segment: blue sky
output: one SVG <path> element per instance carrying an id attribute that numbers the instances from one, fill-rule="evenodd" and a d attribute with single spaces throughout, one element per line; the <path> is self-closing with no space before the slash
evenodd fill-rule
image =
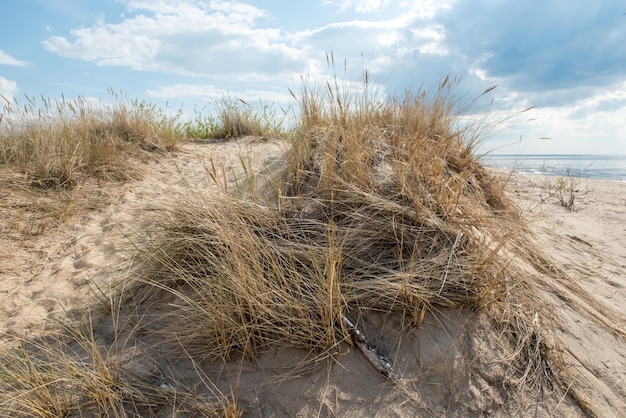
<path id="1" fill-rule="evenodd" d="M 337 73 L 343 77 L 346 62 L 347 77 L 357 82 L 366 68 L 380 93 L 403 95 L 406 88 L 432 88 L 448 74 L 462 79 L 457 93 L 470 100 L 492 85 L 499 86 L 477 110 L 488 110 L 490 120 L 503 121 L 485 139 L 483 149 L 506 153 L 589 153 L 626 154 L 626 0 L 531 0 L 521 1 L 491 0 L 350 0 L 290 1 L 254 0 L 246 1 L 166 0 L 4 0 L 0 28 L 0 92 L 4 97 L 43 96 L 52 99 L 82 97 L 110 101 L 109 88 L 135 98 L 189 113 L 226 96 L 277 103 L 285 108 L 295 104 L 287 89 L 298 91 L 302 75 L 318 81 L 331 76 L 325 54 L 332 52 L 338 65 Z"/>

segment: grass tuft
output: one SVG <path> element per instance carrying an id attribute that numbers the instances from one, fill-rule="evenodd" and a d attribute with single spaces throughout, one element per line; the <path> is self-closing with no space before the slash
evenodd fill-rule
<path id="1" fill-rule="evenodd" d="M 457 81 L 446 77 L 435 92 L 408 92 L 403 99 L 392 97 L 381 102 L 366 92 L 361 96 L 330 83 L 322 88 L 304 86 L 299 96 L 300 112 L 299 124 L 293 131 L 284 169 L 268 183 L 260 185 L 257 194 L 198 192 L 152 214 L 144 230 L 130 294 L 144 317 L 159 312 L 152 330 L 174 353 L 180 345 L 193 357 L 230 359 L 236 353 L 253 360 L 261 350 L 275 344 L 303 348 L 325 356 L 332 355 L 338 344 L 348 338 L 340 316 L 356 312 L 389 312 L 405 316 L 416 326 L 420 326 L 426 312 L 443 308 L 493 311 L 493 329 L 507 337 L 511 349 L 509 384 L 519 388 L 555 378 L 547 362 L 539 329 L 532 325 L 532 314 L 510 306 L 522 306 L 523 297 L 514 292 L 525 281 L 512 262 L 518 250 L 529 247 L 524 239 L 525 227 L 515 206 L 503 194 L 503 179 L 487 171 L 472 153 L 477 141 L 474 127 L 460 121 L 462 110 L 452 97 Z M 165 303 L 172 308 L 164 315 L 157 307 Z"/>
<path id="2" fill-rule="evenodd" d="M 230 97 L 226 97 L 214 103 L 218 114 L 213 115 L 200 112 L 196 108 L 193 119 L 181 124 L 181 128 L 186 138 L 195 139 L 230 140 L 250 136 L 265 138 L 272 138 L 281 136 L 284 132 L 283 127 L 284 115 L 279 115 L 274 106 L 261 102 L 256 105 L 252 105 L 243 99 L 234 99 Z"/>
<path id="3" fill-rule="evenodd" d="M 0 125 L 0 164 L 7 165 L 22 173 L 35 185 L 46 189 L 63 187 L 68 188 L 76 187 L 84 178 L 96 178 L 102 180 L 127 180 L 136 176 L 136 159 L 142 158 L 142 151 L 166 151 L 175 149 L 180 138 L 175 117 L 169 117 L 153 105 L 138 101 L 107 106 L 92 103 L 88 99 L 80 97 L 74 100 L 63 99 L 57 103 L 43 97 L 39 101 L 34 98 L 27 97 L 24 105 L 15 100 L 11 102 L 5 100 Z"/>
<path id="4" fill-rule="evenodd" d="M 3 416 L 30 417 L 50 417 L 99 416 L 132 417 L 162 416 L 164 412 L 179 416 L 230 417 L 241 416 L 235 402 L 222 393 L 215 403 L 195 394 L 190 388 L 176 387 L 162 382 L 176 380 L 171 376 L 166 376 L 156 362 L 144 362 L 137 365 L 137 359 L 128 354 L 138 351 L 128 347 L 118 338 L 122 333 L 122 329 L 113 329 L 113 343 L 105 344 L 106 338 L 93 332 L 96 326 L 90 314 L 86 321 L 74 319 L 60 325 L 57 331 L 47 333 L 46 337 L 35 339 L 13 335 L 9 345 L 3 344 L 0 348 L 0 411 Z"/>
<path id="5" fill-rule="evenodd" d="M 580 186 L 579 188 L 580 179 L 571 174 L 569 169 L 566 169 L 566 175 L 556 177 L 552 182 L 549 178 L 547 182 L 548 197 L 556 199 L 560 205 L 570 211 L 575 211 L 575 201 L 580 192 Z"/>

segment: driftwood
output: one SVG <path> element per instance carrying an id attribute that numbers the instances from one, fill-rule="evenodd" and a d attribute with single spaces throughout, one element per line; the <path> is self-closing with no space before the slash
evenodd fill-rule
<path id="1" fill-rule="evenodd" d="M 382 374 L 388 379 L 394 382 L 398 381 L 399 377 L 393 369 L 387 356 L 380 352 L 376 347 L 369 343 L 365 337 L 347 317 L 342 316 L 343 321 L 349 332 L 355 345 L 359 348 L 369 362 L 373 365 L 376 370 Z"/>

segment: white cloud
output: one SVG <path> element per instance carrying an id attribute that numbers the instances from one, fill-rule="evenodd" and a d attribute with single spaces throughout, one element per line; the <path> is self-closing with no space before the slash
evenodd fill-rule
<path id="1" fill-rule="evenodd" d="M 523 92 L 515 91 L 496 93 L 497 103 L 503 104 L 503 108 L 489 110 L 489 121 L 501 122 L 483 145 L 482 149 L 503 153 L 520 153 L 561 154 L 565 153 L 596 154 L 626 154 L 626 126 L 623 115 L 626 114 L 626 82 L 620 82 L 609 87 L 599 88 L 587 92 L 583 98 L 571 100 L 571 104 L 564 106 L 559 104 L 538 106 L 526 112 L 521 111 L 533 105 L 534 99 Z M 580 96 L 582 93 L 574 92 L 572 96 Z"/>
<path id="2" fill-rule="evenodd" d="M 64 57 L 81 59 L 96 62 L 100 65 L 113 65 L 128 66 L 137 70 L 158 70 L 162 67 L 153 62 L 160 45 L 159 40 L 153 39 L 148 36 L 121 28 L 114 29 L 109 25 L 99 24 L 98 26 L 88 29 L 78 29 L 71 32 L 77 40 L 73 43 L 62 37 L 56 36 L 48 38 L 43 44 L 49 51 L 58 53 Z"/>
<path id="3" fill-rule="evenodd" d="M 97 22 L 94 26 L 71 30 L 71 37 L 53 36 L 44 41 L 45 48 L 62 56 L 92 61 L 100 65 L 127 66 L 135 70 L 173 73 L 183 75 L 211 75 L 228 74 L 249 66 L 254 66 L 268 72 L 280 72 L 281 67 L 298 66 L 298 59 L 301 55 L 300 49 L 292 47 L 279 29 L 266 29 L 257 27 L 257 20 L 265 16 L 266 12 L 252 6 L 236 2 L 203 2 L 188 0 L 171 1 L 130 1 L 126 6 L 132 14 L 118 23 Z"/>
<path id="4" fill-rule="evenodd" d="M 339 7 L 343 12 L 343 10 L 354 9 L 358 13 L 367 13 L 376 11 L 389 5 L 390 0 L 344 0 L 338 1 L 326 0 L 322 3 Z"/>
<path id="5" fill-rule="evenodd" d="M 626 105 L 626 81 L 625 81 L 608 87 L 609 88 L 601 88 L 596 90 L 595 94 L 577 101 L 571 108 L 571 117 L 575 117 L 579 114 L 585 114 L 608 111 L 609 112 L 614 112 L 616 107 L 620 107 L 620 112 Z M 625 130 L 626 128 L 626 123 L 622 123 Z"/>
<path id="6" fill-rule="evenodd" d="M 413 20 L 417 19 L 424 20 L 429 20 L 436 16 L 436 14 L 443 10 L 450 10 L 454 4 L 460 0 L 409 0 L 400 2 L 401 6 L 404 9 L 403 13 L 408 19 Z"/>
<path id="7" fill-rule="evenodd" d="M 369 61 L 379 64 L 391 58 L 419 53 L 429 55 L 446 55 L 448 51 L 443 43 L 444 35 L 442 27 L 425 21 L 440 9 L 449 7 L 449 3 L 426 0 L 397 5 L 393 18 L 378 20 L 353 20 L 328 23 L 316 28 L 306 28 L 291 33 L 282 29 L 260 26 L 260 22 L 267 23 L 272 21 L 269 12 L 245 3 L 229 1 L 204 2 L 196 0 L 132 0 L 126 2 L 126 16 L 118 23 L 99 21 L 92 26 L 72 30 L 69 36 L 51 36 L 42 43 L 46 49 L 65 57 L 85 60 L 104 66 L 125 66 L 135 70 L 169 73 L 184 76 L 205 76 L 224 79 L 228 77 L 246 79 L 253 73 L 271 74 L 283 78 L 287 74 L 324 71 L 324 54 L 331 51 L 340 59 L 358 59 L 363 52 Z M 378 9 L 389 6 L 389 1 L 347 1 L 339 4 L 344 8 L 355 8 L 361 11 Z"/>
<path id="8" fill-rule="evenodd" d="M 371 73 L 376 74 L 380 74 L 384 75 L 388 69 L 391 65 L 393 60 L 390 56 L 380 55 L 369 61 L 365 63 L 366 69 Z"/>
<path id="9" fill-rule="evenodd" d="M 422 73 L 437 73 L 436 77 L 443 78 L 451 69 L 440 72 L 440 65 L 421 66 L 425 56 L 444 56 L 449 53 L 445 42 L 445 30 L 443 26 L 424 20 L 422 15 L 411 8 L 398 13 L 392 18 L 380 20 L 369 20 L 365 19 L 333 22 L 317 28 L 301 30 L 293 35 L 294 42 L 304 46 L 309 56 L 323 57 L 326 52 L 332 51 L 338 60 L 346 60 L 353 70 L 358 70 L 362 64 L 371 72 L 392 71 L 399 69 L 404 73 L 404 67 L 415 78 L 417 68 Z M 400 92 L 419 80 L 414 79 L 401 87 Z M 396 81 L 403 76 L 397 72 L 392 75 Z M 400 82 L 408 82 L 405 78 Z M 325 67 L 321 64 L 318 68 Z M 408 69 L 413 66 L 413 71 Z"/>
<path id="10" fill-rule="evenodd" d="M 23 61 L 16 59 L 8 54 L 1 50 L 0 51 L 0 64 L 22 67 L 25 67 L 31 64 L 27 61 Z"/>
<path id="11" fill-rule="evenodd" d="M 524 153 L 573 153 L 596 154 L 626 154 L 626 131 L 623 121 L 623 115 L 626 111 L 626 105 L 621 108 L 605 112 L 589 114 L 575 120 L 571 119 L 571 110 L 564 107 L 556 107 L 541 109 L 536 113 L 538 118 L 525 132 L 524 138 L 529 139 L 524 146 Z M 545 141 L 538 138 L 550 138 Z"/>
<path id="12" fill-rule="evenodd" d="M 339 60 L 349 60 L 352 70 L 360 74 L 359 64 L 370 64 L 370 72 L 379 73 L 399 59 L 411 61 L 414 54 L 443 56 L 447 54 L 444 28 L 427 20 L 437 11 L 448 6 L 450 2 L 426 0 L 391 6 L 388 1 L 342 2 L 341 6 L 369 10 L 390 6 L 391 13 L 389 18 L 377 20 L 354 20 L 333 22 L 292 32 L 282 29 L 260 26 L 274 21 L 270 13 L 251 5 L 232 1 L 166 0 L 130 0 L 120 21 L 115 23 L 99 20 L 93 25 L 72 30 L 69 36 L 51 36 L 42 43 L 46 49 L 65 57 L 90 61 L 102 66 L 123 66 L 139 71 L 163 72 L 180 76 L 209 77 L 214 81 L 246 82 L 266 76 L 287 83 L 299 74 L 329 73 L 324 61 L 326 53 L 333 52 Z"/>
<path id="13" fill-rule="evenodd" d="M 420 52 L 425 54 L 444 55 L 448 55 L 448 50 L 443 42 L 445 39 L 444 28 L 439 25 L 429 27 L 412 29 L 413 39 L 415 41 L 419 41 L 417 49 Z"/>
<path id="14" fill-rule="evenodd" d="M 287 93 L 269 92 L 265 90 L 255 89 L 246 89 L 239 91 L 232 91 L 216 87 L 214 85 L 194 84 L 176 84 L 148 90 L 146 94 L 151 97 L 168 99 L 173 98 L 191 98 L 206 101 L 214 101 L 229 97 L 248 101 L 256 101 L 261 100 L 265 102 L 272 102 L 285 104 L 293 101 L 293 98 Z"/>
<path id="15" fill-rule="evenodd" d="M 428 19 L 433 17 L 440 9 L 447 9 L 458 0 L 404 0 L 396 3 L 402 15 L 410 20 L 417 18 L 422 19 Z M 340 11 L 344 11 L 353 10 L 358 13 L 369 13 L 381 11 L 389 8 L 395 6 L 390 0 L 324 0 L 322 4 L 338 7 Z"/>
<path id="16" fill-rule="evenodd" d="M 15 95 L 19 90 L 15 81 L 9 80 L 1 76 L 0 77 L 0 96 L 1 96 L 10 101 L 12 100 Z"/>

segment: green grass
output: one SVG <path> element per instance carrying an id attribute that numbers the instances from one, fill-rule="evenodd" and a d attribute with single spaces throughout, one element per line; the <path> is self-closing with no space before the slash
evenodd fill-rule
<path id="1" fill-rule="evenodd" d="M 563 207 L 571 211 L 575 211 L 575 200 L 581 194 L 580 185 L 581 179 L 569 173 L 569 169 L 566 169 L 566 176 L 559 176 L 553 179 L 547 179 L 548 197 L 556 200 Z"/>
<path id="2" fill-rule="evenodd" d="M 181 124 L 181 128 L 185 136 L 190 139 L 221 140 L 230 140 L 248 136 L 271 138 L 282 136 L 285 132 L 283 128 L 284 122 L 286 116 L 284 111 L 279 112 L 274 105 L 268 104 L 261 101 L 257 104 L 252 105 L 243 99 L 236 99 L 227 97 L 215 102 L 216 114 L 208 114 L 195 109 L 193 118 Z"/>

